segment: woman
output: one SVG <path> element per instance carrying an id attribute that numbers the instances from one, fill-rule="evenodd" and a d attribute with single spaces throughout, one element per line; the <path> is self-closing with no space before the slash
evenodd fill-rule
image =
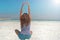
<path id="1" fill-rule="evenodd" d="M 29 39 L 31 37 L 32 31 L 30 31 L 30 24 L 31 20 L 30 11 L 30 5 L 27 3 L 23 3 L 22 6 L 21 10 L 20 11 L 20 18 L 21 28 L 21 32 L 20 32 L 16 29 L 15 31 L 17 35 L 18 35 L 20 39 Z M 28 6 L 28 14 L 26 13 L 22 14 L 22 11 L 24 4 L 27 4 Z"/>

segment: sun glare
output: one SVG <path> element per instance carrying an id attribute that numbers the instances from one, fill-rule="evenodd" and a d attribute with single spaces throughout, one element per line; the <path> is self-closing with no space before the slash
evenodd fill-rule
<path id="1" fill-rule="evenodd" d="M 60 4 L 60 0 L 53 0 L 53 4 L 55 5 L 59 5 Z"/>
<path id="2" fill-rule="evenodd" d="M 59 4 L 60 2 L 60 0 L 55 0 L 56 4 Z"/>

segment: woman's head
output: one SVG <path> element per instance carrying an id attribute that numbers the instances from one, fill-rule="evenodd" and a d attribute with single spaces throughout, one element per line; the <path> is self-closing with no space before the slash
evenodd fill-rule
<path id="1" fill-rule="evenodd" d="M 29 14 L 25 13 L 22 15 L 24 18 L 28 17 L 28 15 Z"/>
<path id="2" fill-rule="evenodd" d="M 25 23 L 26 27 L 30 22 L 30 18 L 28 14 L 26 13 L 24 13 L 21 17 L 21 25 L 22 27 Z"/>
<path id="3" fill-rule="evenodd" d="M 26 16 L 29 14 L 25 13 L 22 15 Z"/>

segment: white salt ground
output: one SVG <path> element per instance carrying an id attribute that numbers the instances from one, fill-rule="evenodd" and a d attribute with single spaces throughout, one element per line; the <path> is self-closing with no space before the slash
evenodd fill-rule
<path id="1" fill-rule="evenodd" d="M 31 36 L 30 40 L 60 40 L 60 21 L 32 21 L 31 24 L 31 29 L 33 32 L 32 36 Z M 20 40 L 16 34 L 15 31 L 15 29 L 21 30 L 20 27 L 20 23 L 17 21 L 3 21 L 1 22 L 0 20 L 0 40 Z"/>

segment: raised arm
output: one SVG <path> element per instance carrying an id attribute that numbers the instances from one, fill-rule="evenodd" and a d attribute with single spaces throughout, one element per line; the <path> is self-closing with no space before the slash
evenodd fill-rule
<path id="1" fill-rule="evenodd" d="M 28 2 L 28 13 L 30 16 L 30 6 Z"/>
<path id="2" fill-rule="evenodd" d="M 31 20 L 30 8 L 30 4 L 28 2 L 28 14 Z"/>
<path id="3" fill-rule="evenodd" d="M 22 16 L 22 12 L 24 4 L 23 2 L 20 12 L 20 18 Z"/>

